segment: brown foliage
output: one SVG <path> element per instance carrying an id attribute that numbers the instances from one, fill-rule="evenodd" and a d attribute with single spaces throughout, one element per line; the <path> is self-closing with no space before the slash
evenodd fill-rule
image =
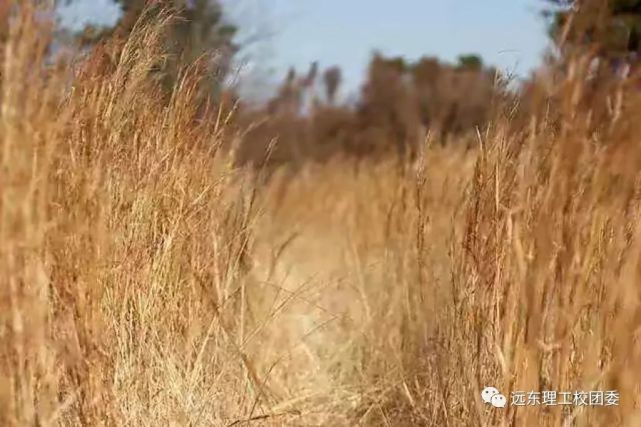
<path id="1" fill-rule="evenodd" d="M 286 176 L 278 168 L 271 180 L 256 188 L 254 170 L 235 167 L 233 132 L 224 132 L 227 114 L 203 114 L 195 91 L 202 69 L 188 66 L 167 103 L 160 102 L 164 92 L 148 71 L 162 54 L 162 22 L 139 28 L 120 46 L 107 45 L 65 68 L 46 63 L 47 33 L 39 28 L 33 8 L 25 7 L 11 30 L 5 49 L 0 107 L 0 426 L 64 425 L 451 426 L 635 426 L 641 419 L 641 288 L 641 145 L 641 96 L 620 80 L 592 88 L 588 59 L 574 58 L 572 72 L 531 83 L 527 120 L 514 124 L 511 115 L 497 115 L 477 137 L 478 149 L 465 150 L 459 143 L 429 147 L 419 154 L 412 174 L 387 161 L 352 161 L 333 158 L 320 165 L 304 163 L 298 176 Z M 490 383 L 504 392 L 617 390 L 620 394 L 619 406 L 509 406 L 501 410 L 484 405 L 478 392 Z M 265 125 L 296 131 L 291 137 L 315 142 L 313 123 L 339 141 L 363 130 L 355 109 L 320 105 L 312 116 L 275 110 Z M 380 73 L 400 73 L 396 63 L 380 65 Z M 367 113 L 395 118 L 382 108 Z M 409 97 L 400 83 L 391 88 Z"/>
<path id="2" fill-rule="evenodd" d="M 412 159 L 424 143 L 428 132 L 443 144 L 449 139 L 484 128 L 504 93 L 495 70 L 474 64 L 449 65 L 432 58 L 424 58 L 413 64 L 407 64 L 400 58 L 389 59 L 377 54 L 371 61 L 366 81 L 356 104 L 352 106 L 336 105 L 335 99 L 340 81 L 340 72 L 336 67 L 325 70 L 324 79 L 326 97 L 324 101 L 313 92 L 314 86 L 309 76 L 298 78 L 292 69 L 275 98 L 270 101 L 265 111 L 254 111 L 245 117 L 246 122 L 260 121 L 260 117 L 268 117 L 264 124 L 260 124 L 246 134 L 241 158 L 247 161 L 256 160 L 265 149 L 266 142 L 277 140 L 276 152 L 273 158 L 279 162 L 309 160 L 324 161 L 334 156 L 364 157 L 385 157 L 391 153 Z"/>

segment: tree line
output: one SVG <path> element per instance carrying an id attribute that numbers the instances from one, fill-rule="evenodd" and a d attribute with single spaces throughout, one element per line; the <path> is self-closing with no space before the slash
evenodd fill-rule
<path id="1" fill-rule="evenodd" d="M 271 157 L 276 162 L 311 159 L 321 161 L 336 155 L 357 156 L 384 156 L 392 153 L 413 157 L 428 133 L 441 143 L 466 134 L 473 134 L 484 127 L 500 103 L 515 96 L 506 86 L 506 79 L 476 55 L 463 55 L 453 65 L 432 57 L 424 57 L 414 62 L 376 54 L 371 59 L 366 77 L 356 101 L 349 105 L 338 101 L 343 74 L 338 66 L 322 70 L 314 63 L 305 74 L 291 69 L 270 101 L 259 109 L 244 102 L 237 111 L 239 128 L 248 126 L 252 129 L 244 134 L 239 152 L 241 161 L 250 162 L 263 156 L 267 146 L 275 139 L 279 142 Z M 179 75 L 181 66 L 199 60 L 206 68 L 199 90 L 203 100 L 220 102 L 222 92 L 229 91 L 224 82 L 232 67 L 233 59 L 241 47 L 236 43 L 237 27 L 225 19 L 219 0 L 113 0 L 122 12 L 116 25 L 108 28 L 88 26 L 81 31 L 66 36 L 81 48 L 90 49 L 108 38 L 125 40 L 138 21 L 158 19 L 165 10 L 171 10 L 173 18 L 165 33 L 166 60 L 153 71 L 169 92 Z M 641 34 L 641 0 L 541 0 L 543 14 L 549 23 L 549 34 L 556 46 L 556 54 L 550 63 L 562 72 L 565 60 L 587 51 L 598 60 L 598 73 L 607 74 L 620 69 L 623 63 L 628 73 L 638 65 Z M 3 2 L 0 15 L 7 18 L 9 2 Z M 6 36 L 6 25 L 2 25 L 0 39 Z M 528 93 L 526 83 L 521 95 Z"/>

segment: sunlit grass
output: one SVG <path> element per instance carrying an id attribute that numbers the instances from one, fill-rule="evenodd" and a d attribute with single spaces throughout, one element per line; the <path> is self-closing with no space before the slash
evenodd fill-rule
<path id="1" fill-rule="evenodd" d="M 602 115 L 594 115 L 599 99 L 587 102 L 585 75 L 578 72 L 557 83 L 559 102 L 552 118 L 531 112 L 531 126 L 517 128 L 502 116 L 487 130 L 478 133 L 477 148 L 429 146 L 416 164 L 404 170 L 395 162 L 365 161 L 357 168 L 346 160 L 306 166 L 294 176 L 276 171 L 267 182 L 255 179 L 257 172 L 235 167 L 231 138 L 218 114 L 203 117 L 193 101 L 197 69 L 187 69 L 167 104 L 148 73 L 160 56 L 159 36 L 165 24 L 136 28 L 125 46 L 106 45 L 68 67 L 44 66 L 47 37 L 26 11 L 7 42 L 2 72 L 0 206 L 0 425 L 49 425 L 559 425 L 637 425 L 639 421 L 640 242 L 639 213 L 641 156 L 635 92 Z M 621 406 L 606 408 L 528 407 L 488 408 L 480 400 L 480 390 L 490 384 L 508 394 L 517 390 L 619 390 Z"/>

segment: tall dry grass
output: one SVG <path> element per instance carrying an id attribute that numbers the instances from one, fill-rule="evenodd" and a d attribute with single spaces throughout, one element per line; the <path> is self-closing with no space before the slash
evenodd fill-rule
<path id="1" fill-rule="evenodd" d="M 137 29 L 115 57 L 107 47 L 68 69 L 43 67 L 47 38 L 37 26 L 36 12 L 28 7 L 14 24 L 3 69 L 1 202 L 2 340 L 0 425 L 75 425 L 177 423 L 207 424 L 251 412 L 262 387 L 241 347 L 238 295 L 244 284 L 245 263 L 249 246 L 253 196 L 220 150 L 223 116 L 199 120 L 190 101 L 197 77 L 187 70 L 167 105 L 160 104 L 161 91 L 149 77 L 149 71 L 160 58 L 159 36 L 165 24 Z"/>
<path id="2" fill-rule="evenodd" d="M 224 128 L 227 117 L 214 108 L 204 114 L 194 100 L 198 66 L 187 67 L 167 103 L 151 71 L 162 58 L 161 34 L 168 15 L 152 26 L 139 26 L 125 42 L 113 41 L 70 65 L 52 65 L 46 61 L 48 37 L 32 8 L 25 6 L 6 43 L 2 73 L 0 206 L 0 425 L 474 425 L 637 425 L 639 421 L 639 275 L 639 169 L 639 95 L 619 83 L 598 96 L 588 93 L 587 65 L 580 62 L 554 88 L 556 103 L 547 115 L 532 113 L 529 127 L 515 130 L 506 115 L 478 136 L 478 150 L 428 147 L 414 169 L 400 170 L 394 161 L 354 166 L 348 162 L 306 167 L 295 176 L 277 173 L 267 182 L 256 179 L 256 172 L 234 168 L 234 142 Z M 479 391 L 489 383 L 503 390 L 619 390 L 622 403 L 615 408 L 515 407 L 492 409 L 482 404 Z"/>

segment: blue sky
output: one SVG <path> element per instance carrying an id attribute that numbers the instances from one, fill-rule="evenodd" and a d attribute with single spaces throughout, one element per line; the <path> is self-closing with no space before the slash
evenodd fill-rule
<path id="1" fill-rule="evenodd" d="M 311 62 L 318 60 L 321 66 L 340 65 L 344 72 L 346 91 L 351 92 L 357 90 L 371 54 L 375 48 L 390 56 L 403 56 L 411 60 L 424 55 L 433 55 L 452 61 L 461 53 L 479 53 L 486 61 L 512 73 L 523 76 L 538 63 L 547 42 L 543 23 L 538 14 L 542 2 L 538 0 L 277 0 L 225 0 L 230 19 L 237 21 L 242 30 L 241 39 L 256 37 L 260 40 L 247 49 L 243 76 L 255 92 L 267 82 L 279 79 L 291 65 L 305 71 Z M 106 22 L 114 21 L 118 11 L 110 6 L 111 0 L 81 0 L 76 7 L 63 13 L 67 22 L 76 21 L 87 15 Z"/>

